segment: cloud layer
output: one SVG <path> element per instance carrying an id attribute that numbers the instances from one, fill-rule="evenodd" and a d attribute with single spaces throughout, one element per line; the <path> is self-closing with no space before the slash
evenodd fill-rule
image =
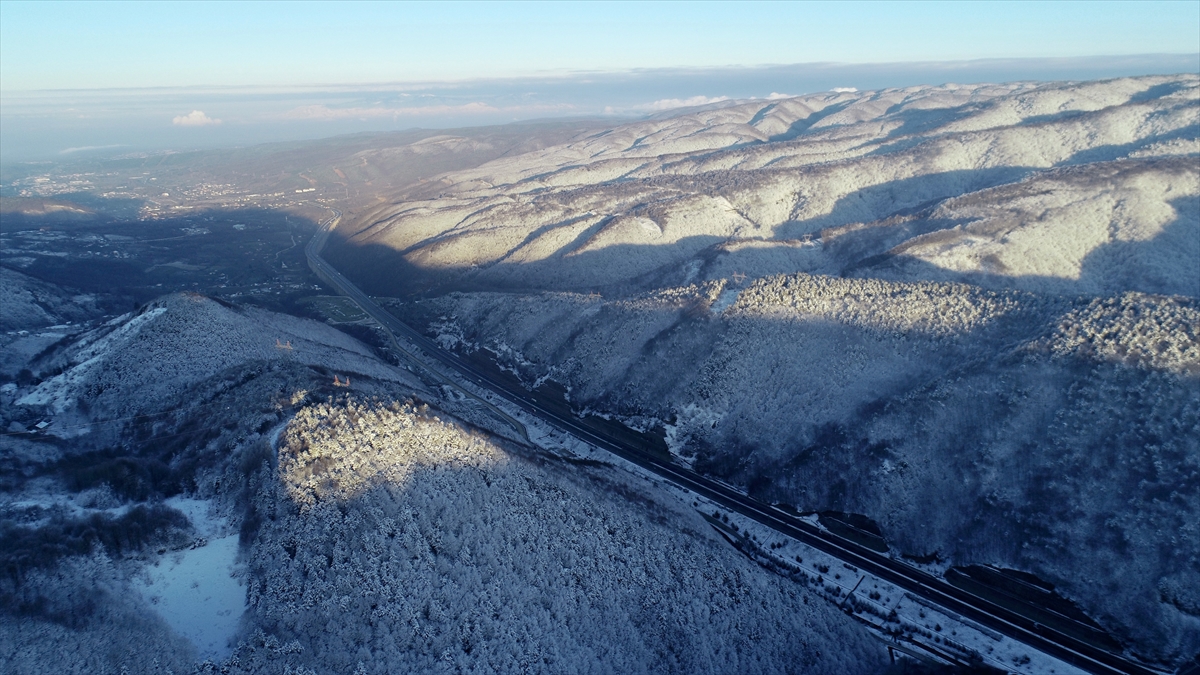
<path id="1" fill-rule="evenodd" d="M 385 106 L 337 108 L 327 106 L 323 104 L 300 106 L 286 112 L 280 117 L 292 120 L 315 120 L 328 121 L 350 119 L 392 119 L 421 116 L 434 116 L 516 114 L 524 115 L 561 113 L 569 111 L 575 107 L 569 104 L 540 104 L 509 106 L 495 106 L 482 102 L 473 102 L 459 105 L 440 105 L 405 107 L 389 107 Z"/>
<path id="2" fill-rule="evenodd" d="M 87 146 L 71 147 L 64 149 L 59 152 L 60 155 L 65 155 L 83 152 L 87 152 L 124 147 L 124 144 L 110 144 L 108 145 Z"/>
<path id="3" fill-rule="evenodd" d="M 646 106 L 648 109 L 658 111 L 686 107 L 705 105 L 730 100 L 727 96 L 708 97 L 699 95 L 684 99 L 675 98 L 658 100 Z"/>

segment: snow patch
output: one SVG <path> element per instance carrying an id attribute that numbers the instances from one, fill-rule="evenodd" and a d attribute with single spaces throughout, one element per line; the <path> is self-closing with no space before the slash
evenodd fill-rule
<path id="1" fill-rule="evenodd" d="M 164 556 L 140 578 L 134 579 L 134 586 L 173 629 L 195 645 L 201 658 L 222 659 L 231 653 L 230 641 L 246 608 L 246 593 L 241 580 L 234 576 L 234 564 L 238 549 L 237 534 L 210 541 L 204 546 Z M 206 519 L 202 518 L 192 522 L 199 524 Z"/>
<path id="2" fill-rule="evenodd" d="M 711 430 L 724 418 L 723 414 L 692 404 L 688 404 L 676 412 L 676 420 L 674 424 L 664 424 L 665 436 L 665 441 L 671 455 L 685 465 L 690 467 L 695 460 L 695 455 L 686 445 L 697 431 Z"/>
<path id="3" fill-rule="evenodd" d="M 723 290 L 716 300 L 712 304 L 710 308 L 711 312 L 715 315 L 723 313 L 725 309 L 735 303 L 742 289 L 732 288 Z"/>
<path id="4" fill-rule="evenodd" d="M 206 539 L 213 539 L 229 534 L 229 528 L 227 522 L 212 512 L 212 501 L 181 497 L 173 497 L 163 501 L 164 505 L 179 511 L 186 516 L 199 537 Z"/>
<path id="5" fill-rule="evenodd" d="M 150 321 L 168 310 L 164 307 L 159 307 L 132 318 L 127 322 L 79 351 L 75 358 L 77 365 L 37 386 L 33 391 L 17 401 L 17 405 L 40 406 L 48 406 L 57 414 L 63 413 L 75 403 L 74 393 L 86 374 L 95 366 L 100 363 L 112 347 L 133 337 Z"/>

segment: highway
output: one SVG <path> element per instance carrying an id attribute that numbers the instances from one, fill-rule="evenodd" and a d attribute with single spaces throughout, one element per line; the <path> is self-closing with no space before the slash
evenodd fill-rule
<path id="1" fill-rule="evenodd" d="M 323 223 L 319 231 L 310 241 L 305 250 L 306 256 L 310 267 L 317 276 L 353 301 L 385 329 L 395 349 L 404 354 L 436 379 L 458 391 L 466 397 L 471 398 L 487 409 L 516 432 L 527 443 L 531 441 L 524 425 L 489 402 L 462 388 L 458 383 L 431 369 L 420 359 L 404 348 L 396 338 L 397 326 L 406 329 L 403 335 L 412 330 L 398 321 L 375 303 L 359 289 L 319 256 L 333 224 L 340 218 L 341 212 L 333 208 L 335 215 Z"/>
<path id="2" fill-rule="evenodd" d="M 1103 674 L 1160 675 L 1167 673 L 1094 646 L 953 586 L 947 581 L 832 534 L 803 519 L 752 498 L 728 486 L 614 440 L 601 436 L 578 421 L 539 407 L 524 390 L 511 391 L 387 312 L 322 258 L 319 254 L 341 213 L 336 211 L 309 243 L 305 251 L 312 271 L 343 295 L 351 299 L 380 324 L 418 347 L 426 356 L 478 386 L 494 393 L 557 429 L 641 467 L 724 508 L 740 514 L 891 583 L 909 593 L 1088 672 Z"/>

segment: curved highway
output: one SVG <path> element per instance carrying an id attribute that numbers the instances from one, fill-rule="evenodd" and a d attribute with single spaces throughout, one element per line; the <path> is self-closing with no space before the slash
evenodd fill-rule
<path id="1" fill-rule="evenodd" d="M 420 348 L 426 355 L 471 382 L 490 391 L 554 427 L 646 469 L 729 510 L 734 511 L 893 584 L 907 592 L 1086 671 L 1108 675 L 1165 675 L 1163 671 L 1096 647 L 952 585 L 941 579 L 830 533 L 805 520 L 754 499 L 723 484 L 599 434 L 576 420 L 539 407 L 523 390 L 509 390 L 387 312 L 319 256 L 321 250 L 341 213 L 336 211 L 305 248 L 312 271 L 350 299 L 382 325 Z"/>
<path id="2" fill-rule="evenodd" d="M 399 322 L 375 303 L 335 269 L 319 256 L 330 231 L 342 214 L 339 210 L 333 209 L 335 215 L 323 223 L 318 232 L 310 241 L 304 250 L 310 267 L 317 276 L 356 303 L 365 312 L 384 328 L 394 347 L 439 380 L 482 405 L 511 427 L 526 443 L 530 442 L 527 430 L 524 425 L 489 402 L 465 390 L 454 381 L 427 367 L 423 362 L 400 345 L 395 336 L 398 331 L 406 335 L 412 331 L 407 326 Z"/>

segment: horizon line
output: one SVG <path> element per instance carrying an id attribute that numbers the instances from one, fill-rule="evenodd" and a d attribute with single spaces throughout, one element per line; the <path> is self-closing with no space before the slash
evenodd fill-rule
<path id="1" fill-rule="evenodd" d="M 9 89 L 0 88 L 0 96 L 21 95 L 152 93 L 211 91 L 271 91 L 284 92 L 381 89 L 454 87 L 481 83 L 567 80 L 579 77 L 601 77 L 724 72 L 743 70 L 765 70 L 803 67 L 830 68 L 945 67 L 1013 63 L 1033 63 L 1060 64 L 1073 62 L 1163 59 L 1195 59 L 1195 69 L 1181 72 L 1200 74 L 1200 52 L 1153 52 L 1129 54 L 1102 54 L 1082 56 L 1016 57 L 992 57 L 965 59 L 864 62 L 820 61 L 709 66 L 672 66 L 599 70 L 543 70 L 514 75 L 413 80 L 277 84 L 203 84 L 81 88 Z"/>

